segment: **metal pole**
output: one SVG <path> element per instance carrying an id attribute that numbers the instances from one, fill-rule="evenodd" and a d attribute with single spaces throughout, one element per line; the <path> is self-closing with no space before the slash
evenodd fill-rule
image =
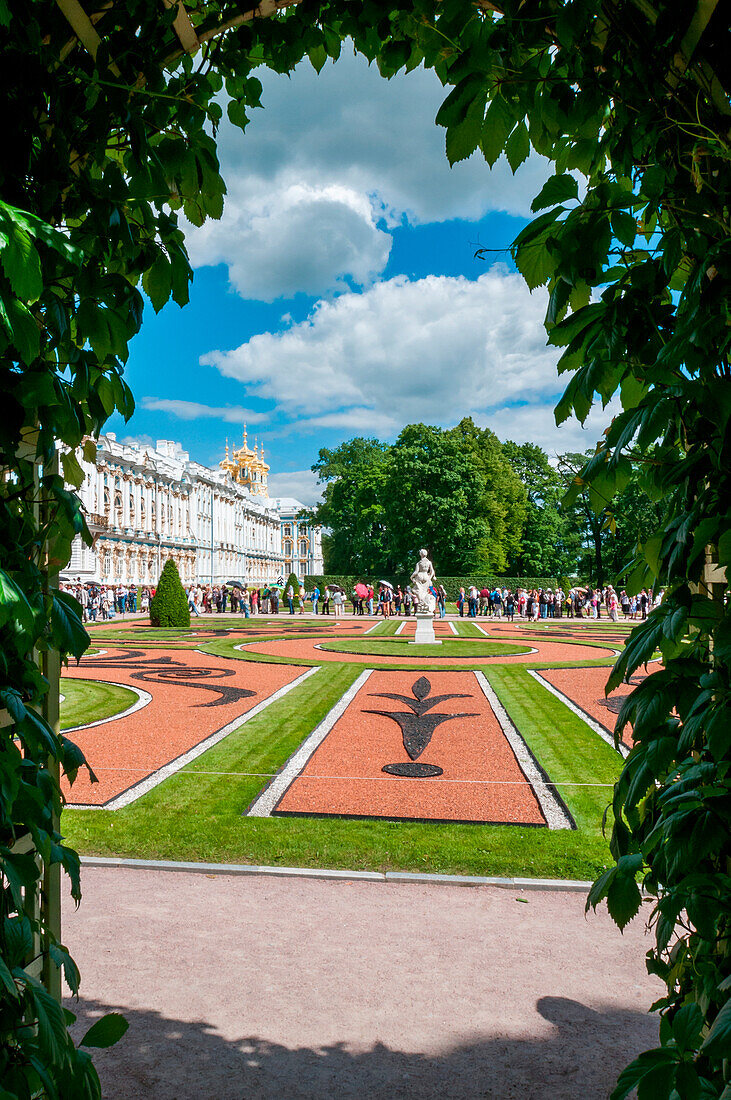
<path id="1" fill-rule="evenodd" d="M 211 555 L 211 585 L 213 588 L 214 580 L 214 490 L 211 486 L 211 547 L 210 551 Z"/>

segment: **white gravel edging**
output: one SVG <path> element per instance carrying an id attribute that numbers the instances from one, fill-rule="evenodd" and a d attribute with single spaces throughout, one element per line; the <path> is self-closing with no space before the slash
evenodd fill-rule
<path id="1" fill-rule="evenodd" d="M 477 670 L 474 674 L 497 719 L 522 771 L 535 794 L 548 826 L 551 830 L 570 829 L 575 827 L 573 820 L 538 766 L 526 743 L 515 726 L 483 673 Z"/>
<path id="2" fill-rule="evenodd" d="M 527 669 L 528 674 L 533 678 L 544 688 L 557 698 L 587 725 L 593 732 L 597 734 L 613 749 L 625 758 L 629 755 L 630 749 L 620 741 L 618 749 L 615 741 L 614 736 L 586 712 L 576 704 L 566 695 L 548 681 L 538 672 L 531 669 Z"/>
<path id="3" fill-rule="evenodd" d="M 252 803 L 245 816 L 256 817 L 270 817 L 283 795 L 301 772 L 309 760 L 350 704 L 374 670 L 366 669 L 358 677 L 327 714 L 323 720 L 302 743 L 264 790 Z"/>

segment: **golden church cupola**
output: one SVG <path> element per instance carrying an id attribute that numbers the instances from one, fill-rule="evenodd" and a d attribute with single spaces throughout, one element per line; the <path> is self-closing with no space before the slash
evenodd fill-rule
<path id="1" fill-rule="evenodd" d="M 256 442 L 253 451 L 248 445 L 246 425 L 244 426 L 243 443 L 239 448 L 234 448 L 229 456 L 229 445 L 226 441 L 225 458 L 219 463 L 220 467 L 228 472 L 233 480 L 253 494 L 268 497 L 268 474 L 270 467 L 264 460 L 264 448 L 262 444 L 260 453 L 258 442 Z"/>

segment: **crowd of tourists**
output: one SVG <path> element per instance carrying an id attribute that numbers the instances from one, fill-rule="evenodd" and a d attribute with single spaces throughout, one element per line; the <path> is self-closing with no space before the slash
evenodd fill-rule
<path id="1" fill-rule="evenodd" d="M 76 598 L 82 608 L 84 622 L 106 621 L 121 615 L 140 612 L 145 613 L 149 612 L 149 605 L 156 589 L 151 586 L 138 586 L 131 584 L 106 585 L 92 582 L 83 582 L 78 578 L 77 581 L 60 585 L 60 589 L 69 593 Z"/>
<path id="2" fill-rule="evenodd" d="M 460 616 L 475 617 L 481 616 L 503 618 L 513 621 L 516 616 L 529 620 L 568 618 L 602 618 L 602 612 L 613 621 L 619 621 L 620 613 L 625 620 L 645 619 L 649 611 L 662 601 L 662 590 L 654 597 L 652 589 L 643 588 L 639 594 L 629 596 L 624 589 L 616 590 L 611 584 L 604 587 L 574 587 L 565 592 L 561 587 L 530 589 L 519 588 L 515 591 L 500 586 L 478 588 L 474 584 L 467 589 L 460 588 L 456 603 Z"/>
<path id="3" fill-rule="evenodd" d="M 314 585 L 309 591 L 302 585 L 248 587 L 238 584 L 194 584 L 184 587 L 191 615 L 234 613 L 245 616 L 312 613 L 340 618 L 349 603 L 353 616 L 409 616 L 417 614 L 416 599 L 410 587 L 381 582 L 377 586 L 360 580 L 348 594 L 339 585 Z M 633 596 L 608 584 L 603 587 L 572 587 L 566 592 L 561 588 L 515 589 L 472 585 L 460 588 L 456 596 L 456 607 L 460 617 L 483 617 L 532 620 L 565 618 L 608 618 L 614 621 L 644 619 L 652 608 L 661 602 L 663 591 L 655 595 L 650 587 Z M 81 606 L 85 622 L 105 621 L 127 613 L 147 613 L 155 591 L 155 586 L 106 585 L 78 580 L 74 583 L 66 583 L 60 587 L 76 597 Z M 446 616 L 448 597 L 442 584 L 431 587 L 436 616 Z"/>

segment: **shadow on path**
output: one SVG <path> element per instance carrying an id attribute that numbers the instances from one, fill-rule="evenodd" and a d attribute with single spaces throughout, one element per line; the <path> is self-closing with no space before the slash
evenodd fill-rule
<path id="1" fill-rule="evenodd" d="M 600 1013 L 572 999 L 545 996 L 537 1002 L 536 1010 L 552 1027 L 545 1037 L 515 1037 L 507 1033 L 516 1028 L 506 1021 L 506 1034 L 473 1039 L 436 1055 L 397 1051 L 379 1043 L 366 1050 L 351 1050 L 343 1042 L 314 1049 L 306 1047 L 290 1049 L 256 1036 L 227 1041 L 204 1023 L 168 1019 L 153 1011 L 137 1011 L 120 1008 L 130 1023 L 129 1031 L 116 1047 L 95 1054 L 105 1100 L 366 1100 L 513 1100 L 606 1100 L 620 1071 L 638 1051 L 657 1044 L 657 1021 L 641 1013 L 612 1010 Z M 81 1036 L 97 1016 L 116 1007 L 85 1000 L 68 1004 L 80 1019 L 74 1030 Z M 414 1042 L 418 1044 L 419 1020 L 408 1021 Z"/>

